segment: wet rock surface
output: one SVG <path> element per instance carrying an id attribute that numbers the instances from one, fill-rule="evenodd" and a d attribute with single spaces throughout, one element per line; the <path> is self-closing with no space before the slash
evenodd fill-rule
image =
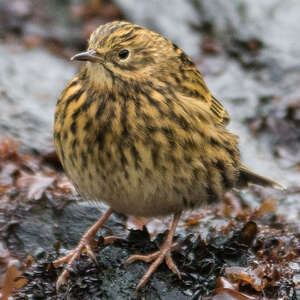
<path id="1" fill-rule="evenodd" d="M 34 49 L 29 51 L 21 44 L 12 43 L 14 44 L 0 44 L 0 92 L 1 102 L 0 125 L 0 133 L 1 137 L 14 137 L 15 140 L 21 141 L 22 148 L 26 151 L 38 151 L 53 147 L 52 134 L 52 126 L 54 115 L 56 101 L 65 84 L 72 76 L 75 72 L 75 67 L 64 60 L 48 54 L 45 50 L 39 49 Z"/>
<path id="2" fill-rule="evenodd" d="M 248 190 L 231 194 L 215 209 L 188 212 L 183 217 L 176 234 L 182 248 L 175 251 L 173 257 L 183 275 L 183 280 L 179 281 L 164 264 L 156 272 L 145 289 L 138 294 L 137 299 L 201 299 L 257 299 L 298 298 L 299 294 L 300 154 L 299 112 L 300 94 L 299 26 L 298 18 L 300 6 L 297 0 L 289 0 L 282 4 L 276 1 L 144 1 L 118 0 L 114 1 L 120 8 L 106 0 L 103 7 L 95 5 L 97 1 L 72 3 L 70 7 L 55 0 L 50 6 L 41 1 L 35 6 L 32 1 L 14 1 L 0 3 L 0 102 L 0 134 L 2 138 L 0 150 L 0 270 L 2 286 L 7 290 L 22 286 L 15 294 L 15 299 L 132 299 L 135 286 L 148 267 L 140 261 L 123 269 L 122 264 L 132 253 L 156 251 L 168 226 L 167 220 L 152 221 L 147 225 L 151 238 L 146 231 L 128 231 L 125 216 L 112 216 L 97 236 L 98 245 L 95 250 L 98 266 L 84 254 L 75 264 L 66 285 L 56 294 L 55 282 L 62 268 L 54 269 L 50 262 L 76 246 L 82 233 L 102 215 L 106 207 L 80 201 L 60 169 L 52 144 L 52 123 L 56 100 L 62 89 L 78 67 L 63 59 L 84 48 L 84 40 L 96 25 L 124 15 L 130 20 L 154 29 L 165 34 L 192 55 L 212 92 L 224 105 L 231 115 L 230 129 L 239 135 L 243 161 L 253 169 L 286 185 L 288 189 L 284 192 L 252 187 Z M 16 285 L 7 275 L 13 264 L 23 271 L 27 284 Z M 102 244 L 100 235 L 115 234 L 125 239 L 108 246 Z"/>
<path id="3" fill-rule="evenodd" d="M 260 297 L 262 291 L 268 299 L 276 299 L 287 296 L 291 299 L 296 299 L 292 273 L 287 266 L 288 261 L 296 258 L 299 253 L 300 240 L 293 234 L 286 236 L 283 225 L 281 229 L 275 229 L 278 220 L 273 217 L 260 220 L 246 222 L 241 219 L 237 219 L 222 232 L 214 232 L 206 242 L 199 236 L 188 235 L 180 240 L 180 249 L 173 252 L 173 256 L 182 274 L 182 281 L 169 272 L 166 266 L 162 265 L 154 275 L 146 288 L 134 296 L 134 289 L 137 283 L 147 269 L 146 264 L 138 262 L 124 268 L 123 263 L 132 254 L 138 253 L 146 254 L 157 250 L 162 241 L 163 235 L 159 235 L 151 242 L 147 231 L 132 230 L 124 241 L 118 241 L 111 245 L 105 247 L 100 238 L 96 249 L 97 257 L 97 265 L 84 254 L 71 269 L 68 281 L 57 295 L 55 287 L 55 280 L 61 271 L 61 268 L 55 269 L 51 262 L 58 254 L 48 254 L 46 259 L 42 259 L 23 275 L 28 280 L 28 284 L 16 294 L 15 299 L 22 299 L 26 296 L 35 298 L 42 295 L 48 299 L 79 299 L 151 299 L 198 299 L 199 295 L 206 296 L 202 299 L 215 299 L 229 290 L 236 294 L 236 298 L 231 299 L 245 299 L 237 297 Z M 259 227 L 267 225 L 271 227 L 263 232 L 258 233 L 258 223 Z M 273 259 L 272 265 L 266 263 L 266 259 Z"/>

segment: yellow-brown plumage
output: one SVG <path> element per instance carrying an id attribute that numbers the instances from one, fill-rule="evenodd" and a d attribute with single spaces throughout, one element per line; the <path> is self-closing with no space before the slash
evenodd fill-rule
<path id="1" fill-rule="evenodd" d="M 225 109 L 210 93 L 200 73 L 187 55 L 170 41 L 158 34 L 136 25 L 125 22 L 112 22 L 98 28 L 91 36 L 89 41 L 88 52 L 75 56 L 74 59 L 88 61 L 63 92 L 58 102 L 55 116 L 54 135 L 57 152 L 65 170 L 79 192 L 87 199 L 105 202 L 115 211 L 129 215 L 144 216 L 157 216 L 178 213 L 183 210 L 217 202 L 227 190 L 237 187 L 242 187 L 252 183 L 275 186 L 275 182 L 255 174 L 241 164 L 237 137 L 225 128 L 229 121 L 229 116 Z"/>

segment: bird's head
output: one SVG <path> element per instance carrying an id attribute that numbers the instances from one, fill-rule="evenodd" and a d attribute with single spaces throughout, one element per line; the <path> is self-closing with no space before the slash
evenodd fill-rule
<path id="1" fill-rule="evenodd" d="M 169 76 L 169 73 L 177 69 L 180 62 L 180 56 L 183 52 L 169 40 L 159 34 L 144 28 L 138 25 L 123 21 L 115 21 L 101 26 L 92 33 L 89 40 L 87 51 L 74 55 L 71 60 L 87 61 L 86 67 L 91 79 L 97 83 L 108 82 L 114 78 L 119 78 L 125 81 L 136 80 L 141 81 L 150 79 L 154 77 L 160 76 L 161 78 Z"/>

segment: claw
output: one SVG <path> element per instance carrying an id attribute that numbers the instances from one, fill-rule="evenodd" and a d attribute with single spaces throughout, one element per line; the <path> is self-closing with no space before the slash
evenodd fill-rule
<path id="1" fill-rule="evenodd" d="M 58 259 L 53 262 L 53 263 L 56 268 L 64 263 L 68 263 L 59 277 L 56 284 L 56 289 L 59 290 L 60 286 L 66 283 L 66 280 L 69 274 L 68 269 L 72 267 L 72 264 L 75 259 L 78 259 L 82 252 L 86 250 L 88 256 L 92 258 L 95 263 L 97 263 L 96 257 L 92 249 L 96 243 L 93 238 L 96 233 L 102 225 L 109 217 L 114 210 L 110 209 L 82 236 L 82 237 L 77 247 L 69 253 L 63 257 Z M 118 237 L 113 236 L 109 236 L 104 239 L 104 245 L 115 241 Z"/>
<path id="2" fill-rule="evenodd" d="M 171 271 L 177 275 L 181 280 L 181 276 L 179 270 L 173 260 L 171 256 L 171 252 L 178 247 L 178 243 L 172 243 L 173 237 L 181 214 L 177 212 L 174 216 L 171 228 L 165 241 L 160 250 L 148 255 L 133 255 L 125 262 L 125 266 L 134 262 L 134 261 L 141 260 L 148 263 L 152 261 L 154 262 L 150 266 L 147 271 L 142 278 L 136 288 L 136 294 L 140 288 L 144 287 L 147 282 L 151 276 L 155 271 L 160 264 L 165 260 L 167 265 Z"/>

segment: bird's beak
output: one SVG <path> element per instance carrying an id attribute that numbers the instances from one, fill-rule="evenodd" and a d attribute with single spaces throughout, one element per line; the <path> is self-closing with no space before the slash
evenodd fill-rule
<path id="1" fill-rule="evenodd" d="M 96 51 L 94 50 L 87 50 L 89 51 L 79 53 L 71 57 L 71 61 L 77 60 L 78 61 L 85 61 L 94 62 L 98 62 L 100 61 L 100 57 L 98 56 Z"/>

